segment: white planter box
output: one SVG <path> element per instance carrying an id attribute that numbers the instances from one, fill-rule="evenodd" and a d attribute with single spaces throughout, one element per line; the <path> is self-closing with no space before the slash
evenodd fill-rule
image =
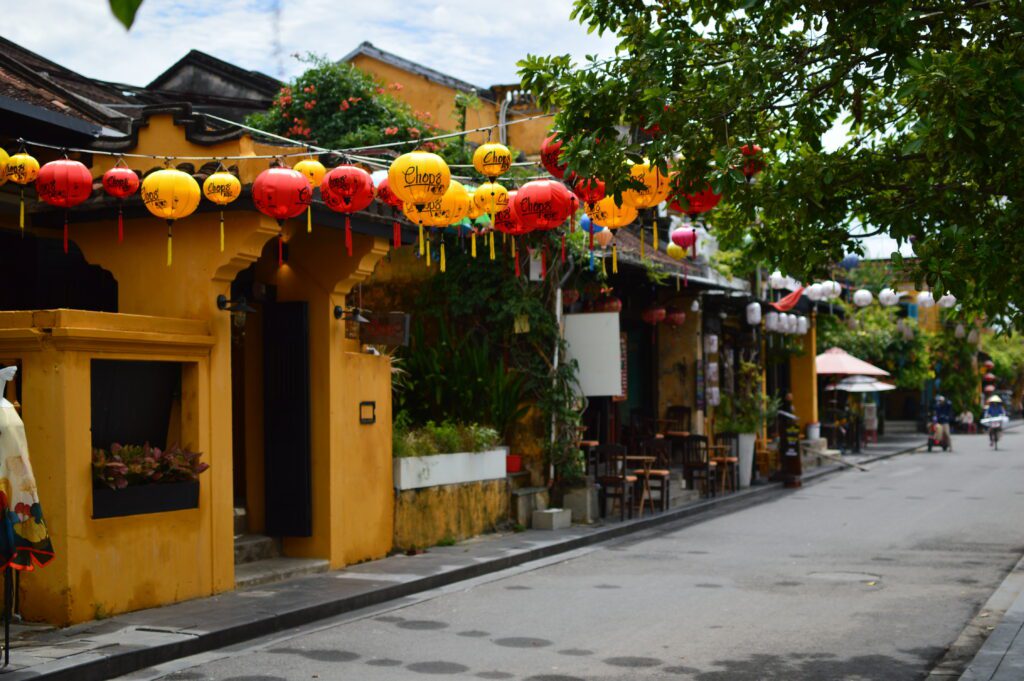
<path id="1" fill-rule="evenodd" d="M 756 435 L 753 433 L 742 433 L 738 435 L 738 470 L 739 468 L 738 483 L 740 488 L 746 488 L 750 486 L 752 469 L 755 451 Z"/>
<path id="2" fill-rule="evenodd" d="M 505 478 L 507 447 L 501 447 L 476 453 L 461 453 L 441 454 L 429 456 L 394 458 L 393 463 L 394 488 L 404 490 Z"/>

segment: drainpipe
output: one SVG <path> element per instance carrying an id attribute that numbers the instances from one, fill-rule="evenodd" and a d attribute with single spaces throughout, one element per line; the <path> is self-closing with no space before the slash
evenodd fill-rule
<path id="1" fill-rule="evenodd" d="M 569 265 L 567 271 L 559 281 L 555 293 L 555 301 L 554 308 L 558 333 L 554 348 L 552 365 L 554 373 L 558 371 L 560 360 L 560 342 L 562 339 L 562 302 L 563 298 L 562 291 L 564 285 L 574 270 L 574 258 L 570 256 L 568 260 Z M 555 429 L 556 421 L 553 413 L 551 425 L 551 443 L 553 444 L 555 440 Z M 553 481 L 555 472 L 553 462 L 549 464 L 549 481 Z M 556 379 L 553 378 L 553 384 Z"/>

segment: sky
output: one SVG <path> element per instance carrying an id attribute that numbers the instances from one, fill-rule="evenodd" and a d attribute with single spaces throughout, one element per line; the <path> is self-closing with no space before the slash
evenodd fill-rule
<path id="1" fill-rule="evenodd" d="M 527 54 L 611 55 L 615 43 L 609 38 L 592 35 L 569 18 L 573 0 L 520 0 L 492 3 L 475 0 L 280 0 L 280 63 L 274 52 L 274 0 L 145 0 L 130 32 L 111 15 L 106 0 L 44 0 L 26 3 L 4 3 L 4 37 L 89 77 L 135 85 L 145 85 L 194 47 L 246 69 L 257 70 L 276 77 L 292 77 L 302 70 L 300 63 L 290 55 L 311 52 L 340 59 L 366 39 L 378 47 L 480 86 L 518 82 L 515 62 Z"/>

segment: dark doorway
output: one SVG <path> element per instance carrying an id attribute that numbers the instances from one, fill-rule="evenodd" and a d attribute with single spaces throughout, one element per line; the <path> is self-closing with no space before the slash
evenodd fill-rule
<path id="1" fill-rule="evenodd" d="M 0 230 L 0 269 L 11 282 L 17 282 L 17 285 L 0 286 L 0 310 L 30 310 L 63 308 L 109 312 L 118 312 L 118 294 L 117 283 L 112 274 L 95 265 L 89 264 L 77 246 L 72 241 L 69 253 L 65 254 L 60 239 L 42 238 L 9 230 Z"/>

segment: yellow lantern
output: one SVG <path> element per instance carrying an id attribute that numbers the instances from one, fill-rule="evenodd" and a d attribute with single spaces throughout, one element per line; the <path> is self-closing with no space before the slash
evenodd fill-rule
<path id="1" fill-rule="evenodd" d="M 476 193 L 476 189 L 468 191 L 470 202 L 469 210 L 467 217 L 474 220 L 485 214 L 485 211 L 477 203 L 475 199 Z"/>
<path id="2" fill-rule="evenodd" d="M 9 157 L 6 162 L 5 171 L 6 178 L 22 186 L 20 193 L 19 222 L 20 229 L 24 232 L 25 224 L 25 213 L 24 186 L 36 180 L 40 167 L 38 161 L 33 157 L 26 153 L 21 152 Z"/>
<path id="3" fill-rule="evenodd" d="M 186 217 L 194 212 L 199 205 L 201 193 L 199 185 L 191 175 L 173 168 L 165 168 L 151 173 L 143 179 L 141 190 L 142 199 L 146 207 L 154 216 L 167 220 L 168 224 L 167 259 L 168 267 L 172 264 L 173 250 L 172 241 L 173 237 L 172 230 L 173 221 Z"/>
<path id="4" fill-rule="evenodd" d="M 476 170 L 493 182 L 496 178 L 510 169 L 512 162 L 512 154 L 504 144 L 488 142 L 479 146 L 475 151 L 473 157 L 473 164 Z"/>
<path id="5" fill-rule="evenodd" d="M 427 256 L 427 267 L 431 265 L 428 244 L 424 238 L 423 227 L 439 228 L 448 226 L 460 221 L 468 215 L 470 204 L 470 198 L 469 193 L 462 184 L 456 181 L 450 181 L 448 189 L 441 199 L 419 206 L 404 204 L 403 211 L 406 217 L 420 225 L 420 254 Z M 441 271 L 444 272 L 446 267 L 444 241 L 441 245 Z"/>
<path id="6" fill-rule="evenodd" d="M 9 159 L 9 156 L 4 149 L 0 148 L 0 186 L 6 183 L 8 179 L 6 170 Z"/>
<path id="7" fill-rule="evenodd" d="M 680 246 L 674 243 L 670 242 L 665 250 L 668 256 L 676 260 L 682 260 L 686 255 L 686 250 Z"/>
<path id="8" fill-rule="evenodd" d="M 296 163 L 293 169 L 303 174 L 308 180 L 312 188 L 319 188 L 326 173 L 326 167 L 314 158 L 305 159 Z M 312 202 L 307 209 L 307 233 L 312 232 L 311 211 Z"/>
<path id="9" fill-rule="evenodd" d="M 630 175 L 635 180 L 643 183 L 645 188 L 641 190 L 629 190 L 623 193 L 623 199 L 639 209 L 652 208 L 666 200 L 671 191 L 670 181 L 668 177 L 660 172 L 658 168 L 645 159 L 643 164 L 630 164 Z M 657 222 L 652 223 L 652 245 L 656 251 L 659 247 Z M 644 242 L 643 232 L 641 228 L 641 257 L 643 257 L 643 248 Z"/>
<path id="10" fill-rule="evenodd" d="M 239 179 L 229 172 L 221 170 L 212 174 L 203 183 L 203 194 L 207 199 L 220 206 L 226 205 L 234 201 L 240 196 L 242 188 Z M 220 251 L 224 252 L 224 215 L 223 208 L 220 212 Z"/>
<path id="11" fill-rule="evenodd" d="M 638 217 L 638 211 L 636 207 L 624 200 L 621 206 L 616 204 L 612 194 L 597 202 L 587 205 L 586 212 L 594 223 L 612 230 L 631 224 Z M 613 244 L 612 249 L 612 272 L 617 274 L 617 249 Z"/>
<path id="12" fill-rule="evenodd" d="M 475 191 L 473 195 L 473 199 L 477 206 L 484 212 L 488 214 L 493 222 L 495 214 L 499 213 L 508 208 L 509 199 L 507 189 L 503 186 L 496 183 L 488 182 L 480 185 Z"/>
<path id="13" fill-rule="evenodd" d="M 407 204 L 422 206 L 443 197 L 451 181 L 449 168 L 443 159 L 435 154 L 418 150 L 403 155 L 393 161 L 388 172 L 390 191 Z"/>

